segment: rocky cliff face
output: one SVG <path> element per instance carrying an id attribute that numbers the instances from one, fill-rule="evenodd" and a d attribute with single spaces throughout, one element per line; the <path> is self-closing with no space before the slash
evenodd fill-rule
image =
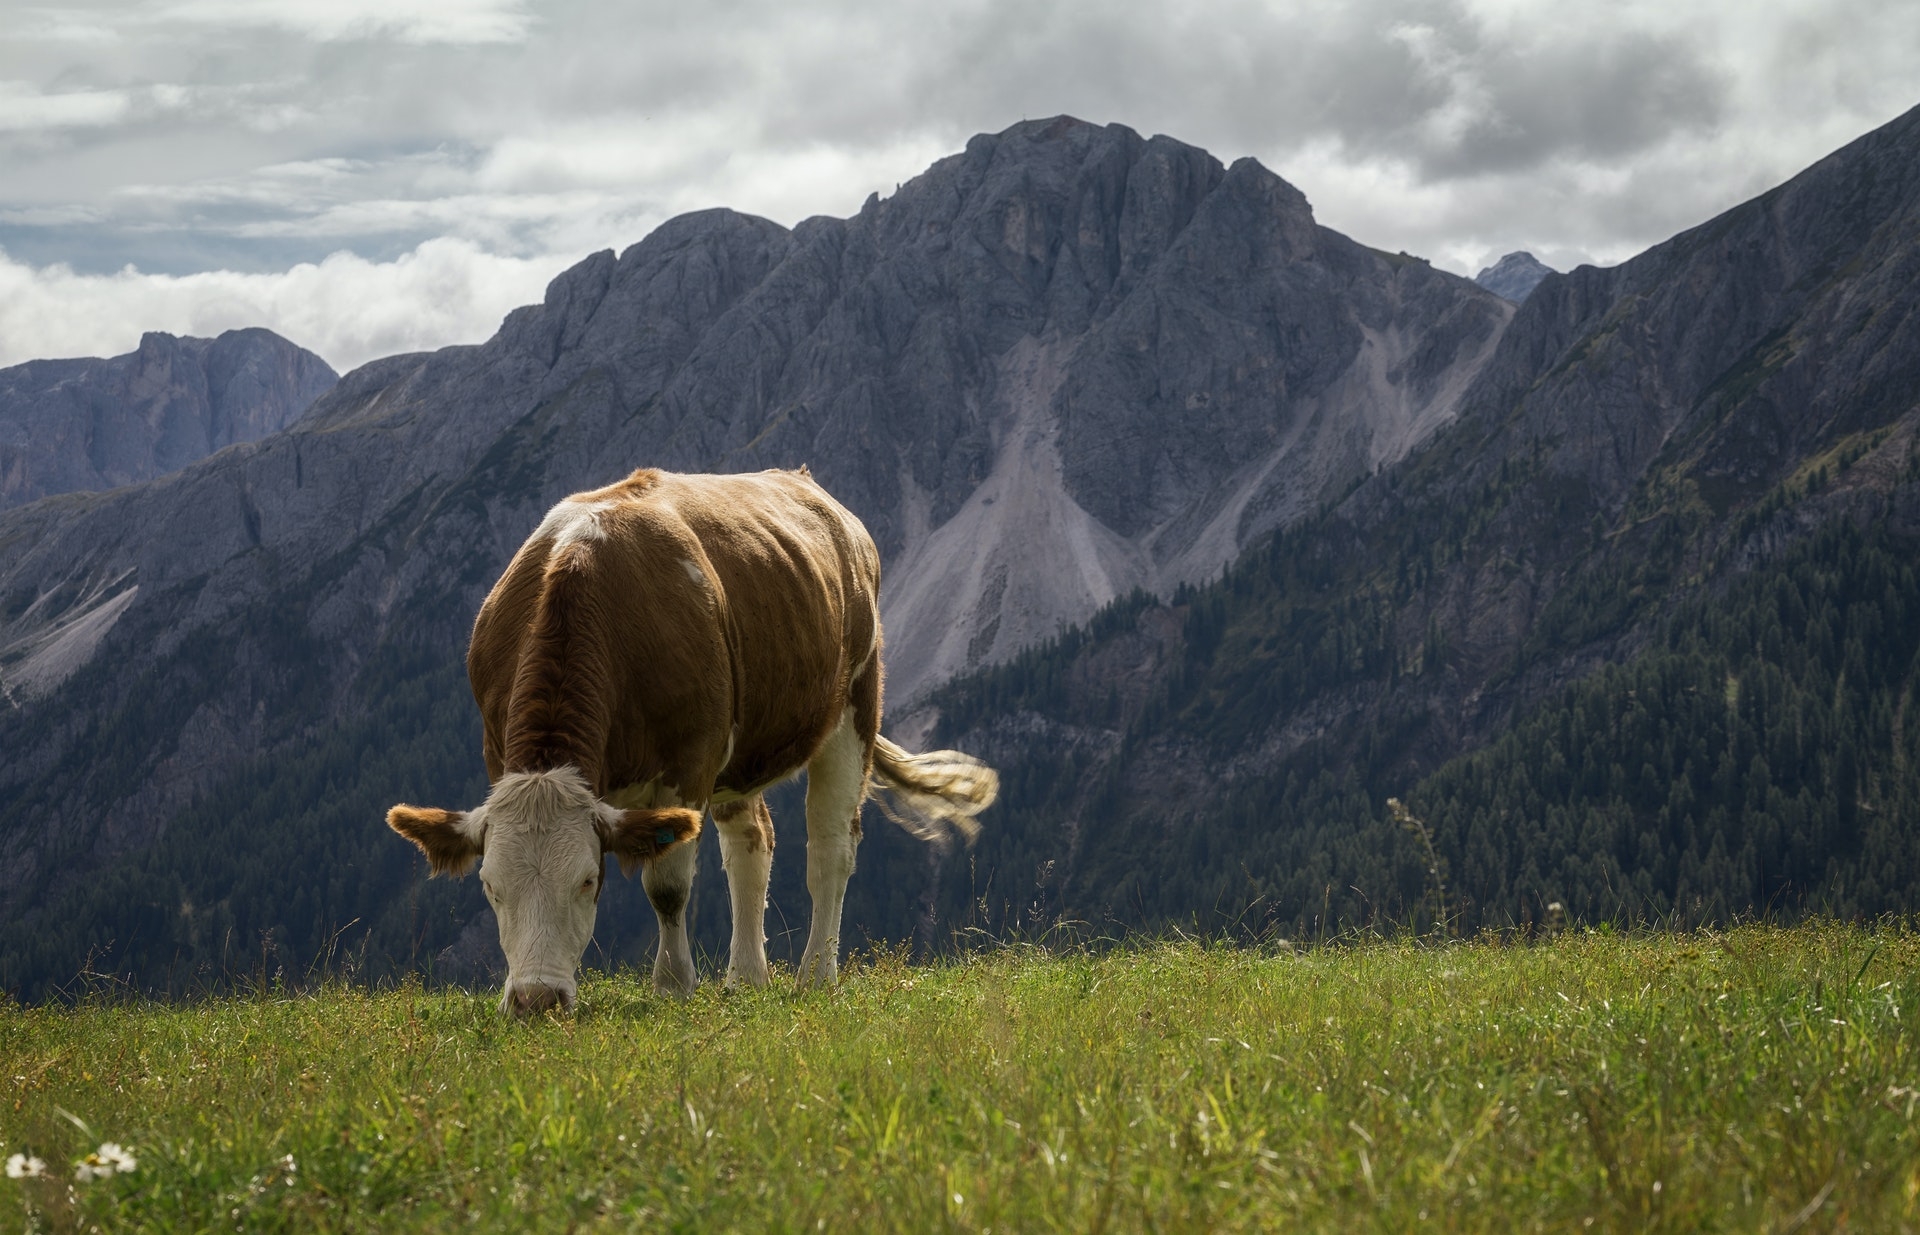
<path id="1" fill-rule="evenodd" d="M 955 293 L 964 323 L 932 310 L 941 332 L 989 340 L 980 370 L 948 379 L 975 412 L 939 470 L 901 449 L 897 498 L 884 472 L 851 481 L 856 510 L 887 510 L 877 531 L 890 567 L 884 598 L 894 699 L 904 702 L 952 674 L 999 660 L 1139 587 L 1158 592 L 1212 576 L 1252 538 L 1301 516 L 1407 450 L 1453 416 L 1461 392 L 1490 354 L 1508 315 L 1504 306 L 1417 260 L 1387 257 L 1315 225 L 1303 196 L 1249 159 L 1224 169 L 1201 152 L 1168 140 L 1056 121 L 980 140 L 903 191 L 880 224 Z M 961 204 L 951 220 L 924 220 L 952 198 Z"/>
<path id="2" fill-rule="evenodd" d="M 333 385 L 338 375 L 320 358 L 265 329 L 227 331 L 215 339 L 183 338 L 157 332 L 145 334 L 137 351 L 108 359 L 42 360 L 0 370 L 0 508 L 20 505 L 54 493 L 115 488 L 172 472 L 234 443 L 254 441 L 287 426 Z"/>
<path id="3" fill-rule="evenodd" d="M 977 674 L 937 699 L 945 734 L 1003 764 L 1008 806 L 937 896 L 916 904 L 928 854 L 873 835 L 848 921 L 881 934 L 973 902 L 982 887 L 1041 889 L 1049 910 L 1132 921 L 1244 898 L 1243 871 L 1279 872 L 1272 896 L 1344 915 L 1341 874 L 1393 853 L 1400 830 L 1361 827 L 1378 798 L 1486 742 L 1567 684 L 1644 650 L 1674 605 L 1712 595 L 1839 521 L 1919 536 L 1920 112 L 1914 112 L 1776 189 L 1617 268 L 1548 276 L 1518 311 L 1482 289 L 1319 229 L 1296 192 L 1250 162 L 1228 168 L 1179 143 L 1057 120 L 985 137 L 851 220 L 812 219 L 792 230 L 722 211 L 676 219 L 628 251 L 582 262 L 483 346 L 387 360 L 354 372 L 292 429 L 139 487 L 47 499 L 0 516 L 0 746 L 0 904 L 13 931 L 0 947 L 0 983 L 59 977 L 109 941 L 144 975 L 219 938 L 272 933 L 309 953 L 356 916 L 391 957 L 438 952 L 480 911 L 477 896 L 420 884 L 411 857 L 381 833 L 379 811 L 394 799 L 462 803 L 480 791 L 458 656 L 479 597 L 551 501 L 639 464 L 733 470 L 804 462 L 867 521 L 884 551 L 894 699 L 1007 652 L 1137 585 L 1170 589 L 1238 560 L 1229 580 L 1111 609 L 1062 647 Z"/>
<path id="4" fill-rule="evenodd" d="M 551 500 L 643 465 L 731 470 L 805 463 L 868 522 L 886 557 L 896 699 L 966 667 L 994 660 L 1136 587 L 1163 589 L 1216 572 L 1248 538 L 1308 511 L 1408 448 L 1452 415 L 1461 391 L 1490 355 L 1509 313 L 1496 299 L 1414 260 L 1384 257 L 1314 225 L 1303 197 L 1249 159 L 1227 169 L 1191 146 L 1061 119 L 986 137 L 850 220 L 812 219 L 793 231 L 723 210 L 676 219 L 620 257 L 601 253 L 555 280 L 544 305 L 516 311 L 490 344 L 380 362 L 353 373 L 296 430 L 143 491 L 19 512 L 7 523 L 0 583 L 13 598 L 12 635 L 64 628 L 135 585 L 175 639 L 223 614 L 233 602 L 205 598 L 177 613 L 152 593 L 191 579 L 221 580 L 260 557 L 283 587 L 391 518 L 407 518 L 411 543 L 327 594 L 328 629 L 374 639 L 417 579 L 457 570 L 467 607 Z"/>
<path id="5" fill-rule="evenodd" d="M 968 869 L 1018 882 L 1044 868 L 1061 911 L 1089 920 L 1173 915 L 1248 898 L 1236 862 L 1275 872 L 1259 892 L 1285 902 L 1294 923 L 1328 910 L 1356 922 L 1378 910 L 1346 895 L 1361 871 L 1423 889 L 1421 858 L 1387 871 L 1371 856 L 1405 840 L 1391 822 L 1374 827 L 1386 794 L 1409 795 L 1439 766 L 1494 739 L 1557 693 L 1608 665 L 1640 661 L 1677 611 L 1702 612 L 1822 536 L 1820 554 L 1856 535 L 1897 558 L 1920 536 L 1920 108 L 1825 159 L 1784 185 L 1611 269 L 1582 268 L 1540 281 L 1459 403 L 1460 416 L 1409 459 L 1237 566 L 1231 584 L 1113 614 L 1072 647 L 967 682 L 939 700 L 949 714 L 939 735 L 998 760 L 1035 806 L 986 836 Z M 1775 881 L 1795 871 L 1788 899 L 1872 885 L 1881 899 L 1850 902 L 1869 914 L 1920 900 L 1911 867 L 1891 875 L 1861 837 L 1780 857 L 1718 816 L 1667 803 L 1667 782 L 1649 787 L 1674 829 L 1609 800 L 1613 849 L 1519 852 L 1548 820 L 1493 820 L 1489 803 L 1466 803 L 1457 859 L 1490 869 L 1514 851 L 1513 883 L 1536 891 L 1531 913 L 1555 897 L 1554 880 L 1611 871 L 1644 904 L 1677 906 L 1685 880 L 1731 855 Z M 1801 777 L 1844 755 L 1797 735 L 1771 773 L 1751 748 L 1729 748 L 1714 774 L 1721 801 L 1774 803 L 1779 820 L 1795 819 L 1772 775 Z M 1910 570 L 1821 617 L 1860 649 L 1920 603 Z M 1893 795 L 1859 791 L 1850 770 L 1835 793 L 1835 819 L 1892 809 Z M 1765 671 L 1782 682 L 1814 652 L 1774 643 Z M 1176 894 L 1122 877 L 1141 865 L 1183 870 Z M 1910 757 L 1896 723 L 1880 771 L 1896 786 Z M 1889 715 L 1914 687 L 1910 662 L 1885 687 Z M 1654 776 L 1636 739 L 1614 779 Z M 1613 733 L 1647 713 L 1623 688 Z M 1775 578 L 1783 613 L 1813 589 Z M 1729 912 L 1757 908 L 1771 887 L 1755 872 L 1758 901 L 1724 900 Z M 1552 781 L 1546 764 L 1514 773 Z M 1732 691 L 1724 664 L 1709 688 Z"/>
<path id="6" fill-rule="evenodd" d="M 890 698 L 898 705 L 954 672 L 995 661 L 1137 587 L 1164 589 L 1213 574 L 1251 538 L 1314 510 L 1445 424 L 1501 337 L 1512 307 L 1465 280 L 1371 250 L 1316 225 L 1303 196 L 1250 159 L 1226 167 L 1192 146 L 1062 118 L 991 134 L 849 219 L 813 218 L 792 229 L 722 210 L 677 218 L 622 254 L 600 253 L 554 280 L 543 304 L 515 311 L 488 344 L 380 361 L 349 374 L 294 427 L 161 480 L 110 494 L 57 497 L 0 516 L 0 735 L 11 755 L 0 775 L 0 904 L 12 921 L 102 865 L 132 860 L 181 813 L 253 767 L 329 743 L 430 679 L 440 702 L 413 724 L 441 734 L 471 709 L 456 680 L 470 617 L 506 560 L 552 501 L 642 465 L 721 471 L 804 464 L 870 526 L 885 561 Z M 471 790 L 470 758 L 365 787 L 374 865 L 355 895 L 382 896 L 411 867 L 378 837 L 375 801 L 456 797 Z M 358 911 L 337 896 L 312 912 L 338 922 Z"/>
<path id="7" fill-rule="evenodd" d="M 1482 269 L 1473 279 L 1477 284 L 1516 304 L 1524 302 L 1543 279 L 1555 272 L 1527 251 L 1517 251 L 1505 255 L 1493 266 Z"/>
<path id="8" fill-rule="evenodd" d="M 1783 185 L 1614 268 L 1585 267 L 1541 281 L 1467 398 L 1462 440 L 1480 438 L 1472 462 L 1447 482 L 1455 488 L 1481 482 L 1504 461 L 1526 456 L 1562 483 L 1579 486 L 1608 520 L 1692 503 L 1717 518 L 1752 502 L 1802 465 L 1824 442 L 1907 415 L 1920 388 L 1920 299 L 1914 292 L 1920 245 L 1920 109 L 1850 144 Z"/>

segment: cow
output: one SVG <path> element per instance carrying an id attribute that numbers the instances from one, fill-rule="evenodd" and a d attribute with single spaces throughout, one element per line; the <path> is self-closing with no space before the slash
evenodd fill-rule
<path id="1" fill-rule="evenodd" d="M 836 983 L 842 910 L 869 790 L 881 790 L 886 814 L 926 839 L 972 834 L 998 791 L 994 770 L 957 751 L 911 754 L 880 735 L 883 667 L 878 552 L 863 525 L 800 469 L 743 475 L 686 475 L 643 469 L 608 487 L 573 495 L 555 505 L 517 553 L 477 613 L 466 665 L 484 726 L 483 754 L 491 786 L 484 804 L 465 812 L 395 805 L 387 824 L 421 850 L 433 874 L 466 875 L 477 862 L 508 966 L 500 1008 L 518 1016 L 575 1006 L 578 967 L 593 930 L 608 854 L 629 878 L 637 868 L 660 927 L 652 980 L 659 991 L 687 994 L 696 984 L 686 919 L 702 822 L 710 810 L 733 905 L 728 984 L 767 984 L 764 919 L 775 834 L 763 791 L 806 769 L 807 881 L 813 916 L 796 980 L 802 989 Z"/>

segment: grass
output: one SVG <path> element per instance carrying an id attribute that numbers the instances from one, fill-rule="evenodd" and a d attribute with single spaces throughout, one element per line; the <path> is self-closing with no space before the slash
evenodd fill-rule
<path id="1" fill-rule="evenodd" d="M 1819 924 L 1699 935 L 1574 933 L 1537 943 L 1373 941 L 1289 952 L 1168 943 L 1065 956 L 1021 947 L 919 968 L 890 955 L 855 963 L 835 993 L 796 998 L 786 989 L 663 1000 L 632 974 L 588 981 L 578 1018 L 505 1023 L 488 994 L 348 987 L 171 1005 L 101 999 L 73 1007 L 0 1005 L 0 1154 L 38 1153 L 60 1179 L 0 1180 L 0 1213 L 25 1214 L 28 1226 L 195 1231 L 485 1229 L 1168 1231 L 1283 1229 L 1890 1231 L 1920 1227 L 1919 936 L 1903 928 Z M 136 1173 L 70 1186 L 71 1164 L 103 1140 L 122 1142 L 140 1159 Z"/>

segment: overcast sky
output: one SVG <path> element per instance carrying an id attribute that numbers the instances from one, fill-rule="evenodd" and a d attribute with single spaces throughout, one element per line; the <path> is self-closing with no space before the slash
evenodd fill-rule
<path id="1" fill-rule="evenodd" d="M 815 213 L 847 215 L 981 132 L 1060 112 L 1177 137 L 1229 160 L 1251 154 L 1304 190 L 1321 221 L 1373 246 L 1416 253 L 1464 274 L 1522 247 L 1557 267 L 1618 261 L 1770 186 L 1920 100 L 1920 19 L 1911 0 L 1679 0 L 1618 4 L 1502 0 L 1129 4 L 1122 0 L 952 0 L 945 4 L 534 0 L 0 0 L 0 365 L 40 356 L 124 353 L 146 328 L 199 334 L 266 324 L 345 368 L 388 353 L 485 339 L 510 307 L 537 299 L 552 275 L 596 248 L 625 248 L 673 213 L 724 204 L 790 224 Z"/>

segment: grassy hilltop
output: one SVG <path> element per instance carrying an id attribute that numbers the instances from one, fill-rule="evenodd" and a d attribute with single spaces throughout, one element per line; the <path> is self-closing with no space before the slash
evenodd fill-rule
<path id="1" fill-rule="evenodd" d="M 0 1223 L 157 1230 L 404 1229 L 966 1230 L 1521 1229 L 1920 1230 L 1920 937 L 1904 929 L 1818 925 L 1700 935 L 1568 934 L 1544 943 L 1354 942 L 1295 954 L 1172 943 L 1065 957 L 1018 948 L 923 968 L 887 956 L 855 965 L 836 993 L 795 999 L 786 989 L 661 1000 L 630 975 L 586 983 L 580 1017 L 510 1025 L 485 994 L 340 988 L 173 1005 L 111 1002 L 0 1008 L 0 1154 L 33 1153 L 59 1179 L 0 1179 Z M 73 1163 L 104 1140 L 126 1145 L 139 1169 L 69 1188 Z"/>

